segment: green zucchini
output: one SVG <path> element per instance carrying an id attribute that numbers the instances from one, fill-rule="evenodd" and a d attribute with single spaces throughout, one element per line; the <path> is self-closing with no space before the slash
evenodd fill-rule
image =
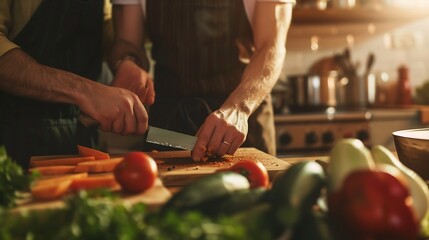
<path id="1" fill-rule="evenodd" d="M 326 177 L 322 166 L 316 162 L 312 161 L 303 161 L 295 164 L 290 167 L 273 181 L 270 197 L 275 209 L 275 214 L 276 220 L 282 224 L 287 229 L 292 229 L 307 211 L 313 208 L 321 194 L 322 189 L 326 187 Z"/>
<path id="2" fill-rule="evenodd" d="M 332 240 L 339 239 L 339 234 L 335 230 L 331 221 L 327 213 L 317 210 L 312 210 L 306 212 L 294 228 L 291 236 L 291 240 Z"/>
<path id="3" fill-rule="evenodd" d="M 244 226 L 249 236 L 253 237 L 250 239 L 278 239 L 283 230 L 283 227 L 273 220 L 274 213 L 272 204 L 268 202 L 262 202 L 250 208 L 245 211 L 241 211 L 237 213 L 232 215 L 231 218 L 234 222 L 239 222 L 241 226 Z"/>
<path id="4" fill-rule="evenodd" d="M 266 188 L 255 188 L 238 190 L 233 192 L 223 201 L 217 203 L 217 214 L 229 215 L 233 214 L 250 209 L 252 207 L 260 203 L 263 203 L 267 192 Z"/>
<path id="5" fill-rule="evenodd" d="M 226 171 L 212 174 L 203 177 L 183 187 L 180 191 L 173 195 L 161 209 L 161 213 L 165 213 L 171 210 L 181 212 L 192 210 L 195 210 L 207 215 L 212 215 L 216 213 L 217 209 L 217 205 L 230 197 L 235 192 L 239 190 L 249 189 L 250 185 L 246 177 L 238 173 Z"/>

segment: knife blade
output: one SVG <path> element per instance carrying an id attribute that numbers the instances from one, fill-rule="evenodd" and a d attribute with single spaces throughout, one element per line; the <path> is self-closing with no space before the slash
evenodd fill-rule
<path id="1" fill-rule="evenodd" d="M 188 150 L 192 151 L 197 139 L 195 136 L 193 136 L 164 129 L 152 126 L 149 126 L 146 141 L 154 144 Z M 85 114 L 80 114 L 79 119 L 86 127 L 100 125 L 97 121 L 90 117 Z"/>
<path id="2" fill-rule="evenodd" d="M 164 146 L 172 147 L 180 149 L 193 150 L 195 144 L 197 139 L 197 137 L 185 134 L 164 129 L 152 126 L 149 126 L 146 141 L 147 142 Z"/>

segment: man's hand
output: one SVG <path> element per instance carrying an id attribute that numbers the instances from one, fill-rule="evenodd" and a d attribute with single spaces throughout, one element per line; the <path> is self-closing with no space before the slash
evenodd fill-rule
<path id="1" fill-rule="evenodd" d="M 200 161 L 205 159 L 207 154 L 211 156 L 222 156 L 226 154 L 233 155 L 236 151 L 243 143 L 247 135 L 248 129 L 248 116 L 235 110 L 217 110 L 208 116 L 203 124 L 200 128 L 197 134 L 198 139 L 192 153 L 192 157 L 194 161 Z"/>
<path id="2" fill-rule="evenodd" d="M 139 98 L 143 104 L 150 105 L 154 103 L 155 99 L 155 94 L 153 81 L 147 72 L 140 68 L 137 64 L 130 60 L 125 60 L 118 65 L 115 76 L 111 86 L 123 88 L 128 90 L 136 94 Z"/>
<path id="3" fill-rule="evenodd" d="M 148 126 L 148 116 L 145 108 L 137 95 L 132 92 L 122 88 L 112 87 L 102 85 L 101 87 L 93 88 L 89 94 L 86 94 L 86 101 L 81 104 L 80 105 L 81 110 L 90 117 L 99 123 L 101 130 L 114 133 L 126 135 L 140 135 L 144 134 Z"/>

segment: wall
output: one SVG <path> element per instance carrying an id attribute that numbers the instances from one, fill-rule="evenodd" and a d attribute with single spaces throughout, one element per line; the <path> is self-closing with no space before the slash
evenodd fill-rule
<path id="1" fill-rule="evenodd" d="M 337 30 L 332 27 L 326 27 L 324 31 L 322 26 L 307 27 L 306 29 L 297 30 L 292 26 L 288 36 L 287 54 L 283 70 L 280 78 L 282 82 L 289 75 L 306 73 L 309 68 L 316 60 L 342 51 L 347 46 L 351 46 L 353 61 L 360 61 L 360 69 L 363 71 L 366 59 L 369 52 L 374 52 L 376 56 L 375 64 L 373 68 L 373 72 L 385 72 L 389 75 L 391 80 L 396 80 L 397 76 L 397 67 L 401 64 L 408 64 L 410 71 L 410 78 L 413 89 L 421 84 L 425 81 L 429 81 L 429 30 L 429 18 L 398 26 L 375 26 L 379 28 L 370 33 L 366 32 L 369 26 L 339 24 Z M 311 50 L 311 43 L 310 39 L 312 35 L 320 35 L 319 44 L 319 49 L 315 51 Z M 353 36 L 353 41 L 349 41 L 344 33 L 350 31 L 349 37 Z M 328 31 L 337 33 L 327 34 Z M 343 35 L 339 36 L 338 31 Z"/>

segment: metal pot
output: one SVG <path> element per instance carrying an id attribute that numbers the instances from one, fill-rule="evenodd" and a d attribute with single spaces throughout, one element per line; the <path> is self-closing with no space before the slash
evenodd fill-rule
<path id="1" fill-rule="evenodd" d="M 296 75 L 288 77 L 288 82 L 291 96 L 289 106 L 290 111 L 295 112 L 299 112 L 316 111 L 325 109 L 329 107 L 336 107 L 337 105 L 336 89 L 337 75 L 336 71 L 331 71 L 327 76 L 311 75 Z"/>
<path id="2" fill-rule="evenodd" d="M 342 64 L 335 57 L 328 57 L 320 60 L 314 64 L 310 69 L 309 74 L 293 75 L 288 77 L 289 91 L 290 95 L 289 110 L 295 112 L 320 111 L 330 107 L 343 110 L 353 110 L 366 108 L 368 99 L 366 78 L 361 77 L 344 70 Z"/>
<path id="3" fill-rule="evenodd" d="M 353 78 L 342 77 L 337 71 L 331 71 L 324 75 L 297 75 L 289 76 L 288 79 L 290 98 L 289 103 L 289 110 L 292 112 L 322 111 L 328 108 L 333 107 L 340 110 L 354 110 L 367 108 L 367 96 L 365 88 L 365 80 L 359 77 Z"/>

